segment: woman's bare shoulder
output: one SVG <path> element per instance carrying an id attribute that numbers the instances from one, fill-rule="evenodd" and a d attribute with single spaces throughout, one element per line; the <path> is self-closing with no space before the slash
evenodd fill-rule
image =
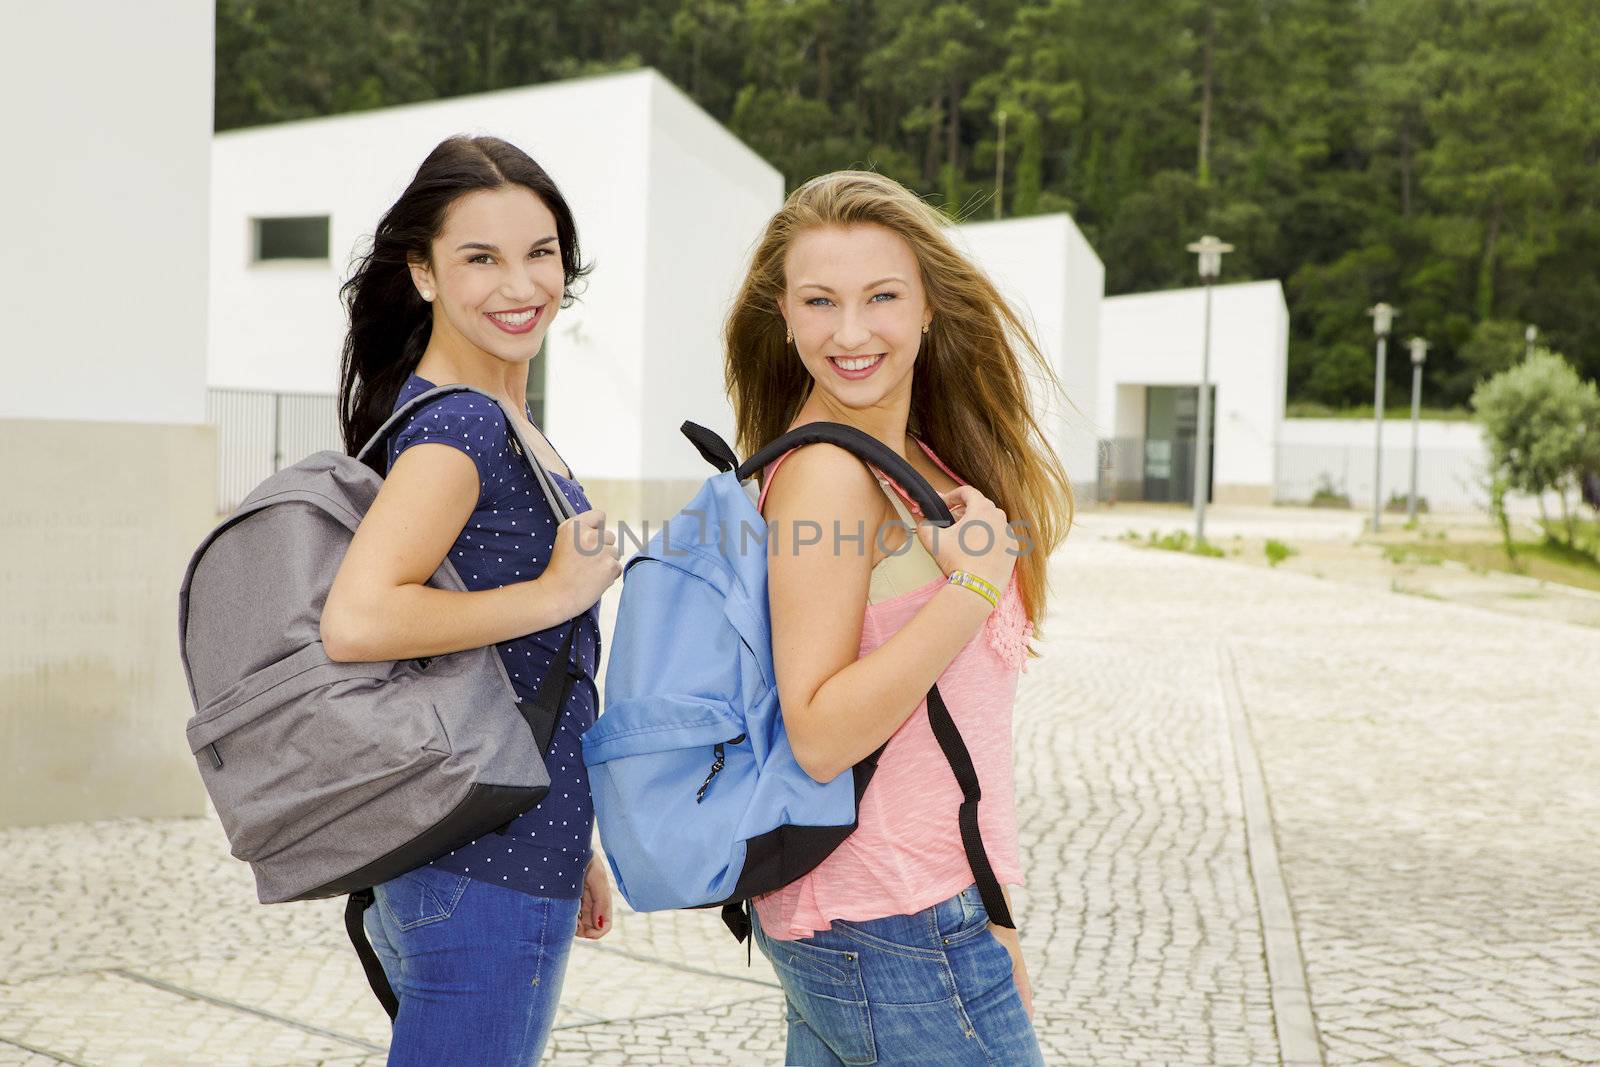
<path id="1" fill-rule="evenodd" d="M 772 474 L 764 511 L 769 520 L 775 516 L 812 519 L 823 522 L 833 519 L 866 518 L 881 512 L 884 499 L 874 476 L 867 466 L 852 453 L 836 445 L 823 442 L 803 446 L 790 453 Z"/>

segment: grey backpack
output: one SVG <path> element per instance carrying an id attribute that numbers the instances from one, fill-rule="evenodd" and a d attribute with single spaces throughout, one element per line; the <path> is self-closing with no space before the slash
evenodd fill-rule
<path id="1" fill-rule="evenodd" d="M 507 823 L 542 800 L 550 785 L 543 760 L 570 682 L 570 634 L 533 700 L 520 705 L 493 645 L 418 660 L 334 663 L 320 642 L 320 611 L 355 529 L 379 492 L 388 436 L 425 403 L 471 387 L 453 384 L 422 393 L 393 414 L 356 456 L 321 451 L 267 478 L 196 548 L 178 597 L 180 650 L 196 713 L 187 724 L 187 741 L 236 857 L 251 863 L 260 902 L 271 903 L 352 893 L 353 937 L 371 893 L 360 892 L 432 860 Z M 559 523 L 574 513 L 509 416 L 512 445 L 530 465 Z M 428 582 L 436 588 L 466 589 L 447 557 Z"/>

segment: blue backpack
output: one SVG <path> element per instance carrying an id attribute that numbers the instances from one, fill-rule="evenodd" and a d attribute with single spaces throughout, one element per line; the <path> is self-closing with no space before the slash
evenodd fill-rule
<path id="1" fill-rule="evenodd" d="M 848 425 L 824 422 L 806 424 L 779 437 L 742 464 L 720 436 L 687 421 L 681 431 L 720 472 L 627 563 L 605 686 L 605 709 L 581 740 L 602 842 L 619 892 L 635 911 L 721 906 L 724 922 L 741 942 L 750 934 L 749 899 L 791 883 L 816 867 L 855 829 L 857 806 L 874 773 L 882 747 L 827 784 L 812 780 L 793 755 L 783 724 L 774 673 L 767 594 L 768 527 L 743 484 L 788 449 L 820 441 L 839 445 L 878 468 L 907 490 L 934 524 L 947 527 L 954 519 L 940 496 L 911 466 L 880 441 Z M 1008 927 L 1013 924 L 977 831 L 978 780 L 967 751 L 936 686 L 927 694 L 930 724 L 964 792 L 957 822 L 990 920 Z"/>

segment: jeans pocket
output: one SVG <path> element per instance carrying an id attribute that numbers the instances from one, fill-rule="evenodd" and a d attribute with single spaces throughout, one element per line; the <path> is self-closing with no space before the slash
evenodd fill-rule
<path id="1" fill-rule="evenodd" d="M 970 886 L 966 890 L 934 906 L 935 924 L 943 945 L 949 946 L 961 943 L 979 935 L 988 928 L 989 918 L 975 886 Z"/>
<path id="2" fill-rule="evenodd" d="M 421 866 L 375 886 L 375 896 L 380 906 L 399 930 L 408 930 L 449 918 L 471 880 L 469 876 L 449 872 L 430 866 Z"/>
<path id="3" fill-rule="evenodd" d="M 877 1063 L 871 1020 L 857 952 L 825 948 L 800 941 L 762 940 L 776 971 L 792 1010 L 814 1035 L 826 1044 L 842 1062 L 855 1067 Z"/>

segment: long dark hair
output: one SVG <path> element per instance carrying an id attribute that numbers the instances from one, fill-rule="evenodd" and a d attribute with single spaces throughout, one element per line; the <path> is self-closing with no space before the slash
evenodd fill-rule
<path id="1" fill-rule="evenodd" d="M 350 323 L 343 346 L 339 411 L 342 437 L 346 451 L 353 456 L 389 416 L 404 384 L 419 363 L 431 336 L 432 305 L 421 298 L 410 276 L 409 259 L 431 260 L 431 242 L 440 234 L 450 205 L 468 193 L 519 184 L 538 196 L 555 217 L 565 284 L 562 308 L 573 303 L 575 283 L 592 269 L 581 260 L 575 223 L 567 203 L 546 171 L 523 151 L 500 138 L 455 136 L 443 141 L 430 152 L 403 193 L 379 221 L 368 251 L 357 259 L 355 270 L 340 290 Z"/>

